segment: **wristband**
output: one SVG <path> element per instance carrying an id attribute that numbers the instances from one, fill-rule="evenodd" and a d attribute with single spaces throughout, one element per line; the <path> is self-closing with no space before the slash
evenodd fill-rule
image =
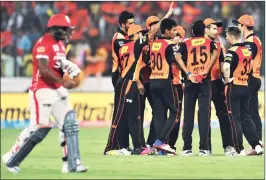
<path id="1" fill-rule="evenodd" d="M 191 73 L 192 72 L 189 72 L 185 75 L 189 76 Z"/>

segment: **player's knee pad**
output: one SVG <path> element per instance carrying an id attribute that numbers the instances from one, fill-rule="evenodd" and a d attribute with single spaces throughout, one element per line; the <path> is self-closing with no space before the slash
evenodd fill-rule
<path id="1" fill-rule="evenodd" d="M 70 172 L 71 171 L 75 171 L 78 164 L 80 164 L 80 157 L 79 144 L 78 133 L 79 131 L 78 122 L 76 119 L 76 113 L 74 110 L 70 110 L 72 111 L 67 112 L 64 122 L 64 131 L 66 139 L 67 151 L 67 158 Z"/>
<path id="2" fill-rule="evenodd" d="M 37 144 L 41 142 L 47 135 L 51 129 L 52 128 L 48 127 L 46 128 L 40 128 L 35 131 L 31 132 L 29 138 L 25 139 L 23 143 L 19 148 L 9 160 L 6 165 L 9 167 L 19 166 L 19 165 L 24 159 L 32 150 L 36 145 Z"/>

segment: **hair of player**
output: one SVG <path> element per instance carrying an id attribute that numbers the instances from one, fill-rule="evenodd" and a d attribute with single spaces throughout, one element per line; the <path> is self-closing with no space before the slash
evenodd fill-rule
<path id="1" fill-rule="evenodd" d="M 179 37 L 177 36 L 182 37 L 178 32 L 176 35 L 177 37 Z"/>
<path id="2" fill-rule="evenodd" d="M 126 11 L 124 11 L 120 13 L 119 17 L 119 21 L 120 27 L 122 24 L 126 24 L 128 19 L 130 19 L 134 18 L 134 14 L 130 12 Z"/>
<path id="3" fill-rule="evenodd" d="M 160 27 L 161 32 L 163 35 L 166 31 L 167 30 L 171 31 L 170 30 L 174 27 L 178 25 L 176 23 L 173 19 L 167 18 L 163 20 L 162 21 Z"/>
<path id="4" fill-rule="evenodd" d="M 205 27 L 206 28 L 210 29 L 212 24 L 210 24 Z"/>
<path id="5" fill-rule="evenodd" d="M 241 30 L 236 26 L 231 26 L 226 29 L 226 33 L 227 33 L 232 36 L 236 38 L 236 39 L 240 39 L 241 37 Z"/>
<path id="6" fill-rule="evenodd" d="M 202 20 L 198 20 L 194 22 L 192 26 L 192 32 L 195 37 L 203 37 L 205 32 L 205 26 Z"/>

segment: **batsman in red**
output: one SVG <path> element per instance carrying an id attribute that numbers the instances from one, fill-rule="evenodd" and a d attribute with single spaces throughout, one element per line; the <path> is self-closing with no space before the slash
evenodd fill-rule
<path id="1" fill-rule="evenodd" d="M 64 42 L 68 41 L 72 34 L 72 29 L 70 20 L 68 16 L 61 14 L 56 14 L 49 19 L 47 27 L 47 33 L 37 41 L 32 51 L 33 57 L 33 73 L 32 82 L 29 93 L 30 105 L 30 123 L 29 127 L 25 128 L 17 138 L 16 142 L 13 146 L 2 158 L 9 171 L 13 173 L 18 173 L 20 170 L 18 166 L 26 158 L 36 145 L 43 140 L 52 128 L 51 123 L 49 120 L 50 115 L 53 116 L 60 131 L 59 132 L 60 145 L 63 151 L 63 162 L 62 173 L 75 172 L 86 172 L 88 168 L 81 164 L 80 156 L 78 135 L 79 129 L 75 111 L 72 108 L 69 102 L 68 93 L 67 89 L 71 89 L 75 87 L 79 84 L 80 70 L 76 64 L 74 64 L 66 59 L 65 47 Z"/>

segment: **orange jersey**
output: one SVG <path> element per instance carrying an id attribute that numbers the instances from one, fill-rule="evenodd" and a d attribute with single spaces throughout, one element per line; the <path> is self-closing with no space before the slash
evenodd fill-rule
<path id="1" fill-rule="evenodd" d="M 252 51 L 253 67 L 251 71 L 252 76 L 256 78 L 261 78 L 260 72 L 262 60 L 262 44 L 259 38 L 253 34 L 250 34 L 245 41 L 245 45 Z"/>
<path id="2" fill-rule="evenodd" d="M 176 47 L 170 43 L 172 43 L 172 41 L 162 38 L 158 38 L 160 39 L 157 39 L 151 43 L 150 57 L 151 63 L 151 70 L 152 70 L 151 74 L 150 79 L 172 79 L 172 66 L 171 68 L 172 63 L 175 58 L 175 54 L 177 51 Z"/>
<path id="3" fill-rule="evenodd" d="M 218 52 L 219 52 L 218 57 L 212 69 L 211 70 L 211 80 L 213 81 L 219 79 L 220 79 L 221 75 L 221 73 L 220 62 L 223 61 L 223 56 L 221 50 L 220 44 L 219 42 L 215 42 L 217 46 Z"/>
<path id="4" fill-rule="evenodd" d="M 147 36 L 145 36 L 135 41 L 137 42 L 132 41 L 126 42 L 119 50 L 119 57 L 121 64 L 122 69 L 121 73 L 121 77 L 124 78 L 130 79 L 134 81 L 135 81 L 139 80 L 140 72 L 143 63 L 142 58 L 142 49 L 146 44 L 147 46 Z"/>
<path id="5" fill-rule="evenodd" d="M 120 62 L 119 64 L 118 57 L 118 53 L 114 46 L 115 46 L 115 41 L 119 39 L 124 40 L 128 40 L 128 36 L 120 29 L 119 28 L 113 37 L 112 42 L 112 55 L 113 61 L 112 68 L 112 72 L 114 72 L 118 69 Z"/>
<path id="6" fill-rule="evenodd" d="M 252 59 L 252 55 L 250 50 L 241 43 L 238 43 L 229 49 L 225 57 L 225 62 L 229 63 L 231 64 L 230 69 L 230 77 L 234 77 L 233 84 L 238 85 L 247 86 L 248 84 L 248 76 L 251 70 L 250 68 L 250 64 Z"/>
<path id="7" fill-rule="evenodd" d="M 211 54 L 213 50 L 217 49 L 217 45 L 212 41 L 206 38 L 202 37 L 192 37 L 181 44 L 179 49 L 179 53 L 181 53 L 183 59 L 189 72 L 193 73 L 194 74 L 198 74 L 204 71 L 204 70 L 208 65 L 210 62 L 211 58 Z"/>

